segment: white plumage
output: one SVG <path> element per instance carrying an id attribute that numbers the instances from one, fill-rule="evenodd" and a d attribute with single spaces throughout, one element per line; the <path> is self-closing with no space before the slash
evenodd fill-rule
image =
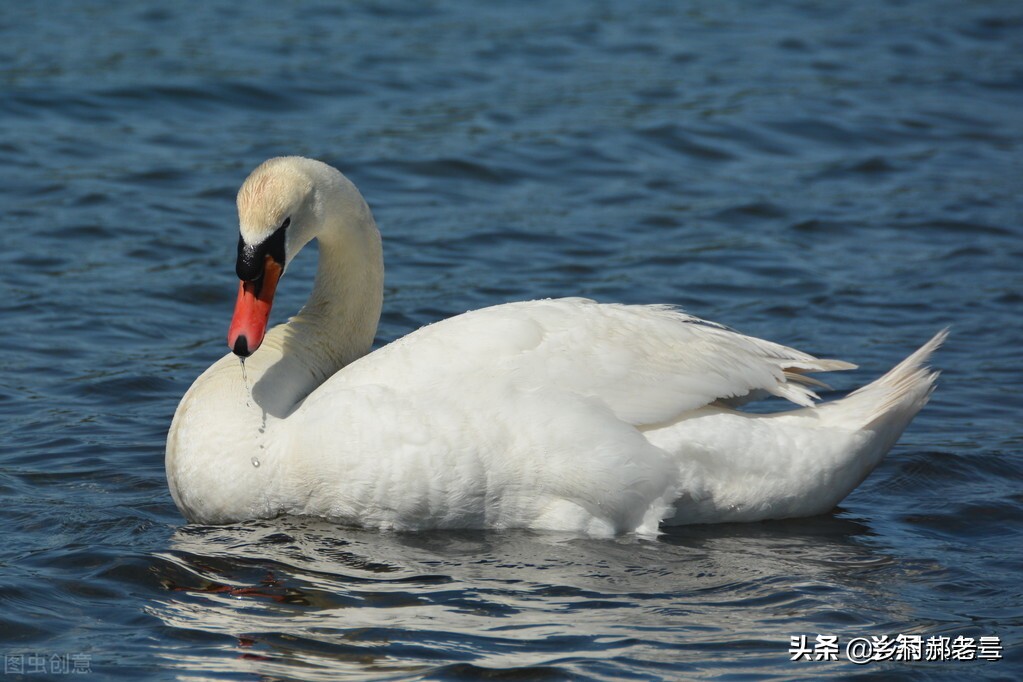
<path id="1" fill-rule="evenodd" d="M 378 232 L 359 192 L 336 170 L 313 160 L 290 157 L 266 162 L 252 173 L 238 194 L 243 244 L 258 250 L 281 225 L 286 225 L 286 264 L 313 237 L 322 245 L 319 272 L 310 301 L 290 323 L 274 328 L 250 358 L 226 355 L 197 380 L 179 405 L 167 442 L 167 472 L 174 499 L 189 521 L 217 523 L 289 513 L 322 516 L 345 523 L 384 528 L 528 527 L 593 533 L 656 532 L 659 524 L 753 520 L 817 514 L 830 510 L 874 468 L 929 397 L 936 375 L 922 366 L 944 338 L 944 331 L 881 379 L 838 401 L 814 407 L 813 379 L 803 373 L 849 369 L 850 363 L 819 359 L 787 347 L 743 335 L 663 306 L 628 306 L 572 298 L 513 303 L 474 311 L 430 325 L 369 354 L 381 306 L 383 269 Z M 765 416 L 738 412 L 732 407 L 763 393 L 784 397 L 803 408 Z"/>

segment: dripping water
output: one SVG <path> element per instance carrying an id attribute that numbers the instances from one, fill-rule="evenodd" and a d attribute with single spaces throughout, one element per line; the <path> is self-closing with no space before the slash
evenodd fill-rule
<path id="1" fill-rule="evenodd" d="M 259 433 L 258 446 L 261 452 L 265 450 L 265 446 L 264 439 L 267 421 L 267 412 L 262 409 L 262 420 L 258 430 Z M 253 456 L 252 462 L 253 466 L 258 468 L 260 464 L 259 459 Z"/>
<path id="2" fill-rule="evenodd" d="M 246 357 L 239 357 L 242 377 L 246 392 L 246 407 L 252 408 L 252 396 L 253 386 L 249 384 L 246 366 Z M 260 436 L 258 446 L 261 453 L 265 448 L 262 437 L 265 433 L 267 417 L 267 413 L 264 409 L 262 412 L 262 420 L 258 430 Z M 261 463 L 259 457 L 253 456 L 250 461 L 254 468 L 259 468 Z"/>
<path id="3" fill-rule="evenodd" d="M 252 408 L 252 399 L 253 386 L 249 384 L 246 366 L 246 358 L 239 357 L 243 382 L 246 389 L 246 406 Z M 258 432 L 260 436 L 258 446 L 261 452 L 265 450 L 265 445 L 262 438 L 265 434 L 267 422 L 267 412 L 262 409 L 261 421 Z M 260 467 L 260 461 L 258 457 L 252 457 L 251 462 L 254 468 Z"/>
<path id="4" fill-rule="evenodd" d="M 239 356 L 242 377 L 246 390 L 246 407 L 252 407 L 252 388 L 249 384 L 247 375 L 246 364 L 246 358 Z"/>

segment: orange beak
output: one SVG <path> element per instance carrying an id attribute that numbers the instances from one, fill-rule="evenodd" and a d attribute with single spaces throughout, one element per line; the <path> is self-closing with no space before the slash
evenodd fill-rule
<path id="1" fill-rule="evenodd" d="M 283 271 L 282 267 L 268 254 L 264 261 L 263 275 L 257 279 L 249 281 L 240 281 L 238 296 L 228 335 L 228 345 L 237 356 L 246 357 L 252 354 L 262 343 L 266 330 L 276 288 Z"/>

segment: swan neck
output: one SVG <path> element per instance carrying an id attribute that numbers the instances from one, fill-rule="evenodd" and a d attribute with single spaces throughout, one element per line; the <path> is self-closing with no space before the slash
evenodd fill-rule
<path id="1" fill-rule="evenodd" d="M 383 261 L 380 235 L 367 208 L 348 219 L 358 218 L 356 224 L 325 232 L 318 240 L 319 262 L 313 290 L 305 306 L 289 324 L 300 337 L 321 372 L 327 377 L 370 351 L 375 336 L 382 308 L 383 290 Z"/>

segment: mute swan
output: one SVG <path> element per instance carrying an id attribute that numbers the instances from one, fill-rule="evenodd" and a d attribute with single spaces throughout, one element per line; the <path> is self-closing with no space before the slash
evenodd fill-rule
<path id="1" fill-rule="evenodd" d="M 944 330 L 883 377 L 840 400 L 814 406 L 816 381 L 805 373 L 849 369 L 850 363 L 825 359 L 739 333 L 666 307 L 601 304 L 580 298 L 509 303 L 471 312 L 429 325 L 370 354 L 382 304 L 383 268 L 380 236 L 368 206 L 354 185 L 334 168 L 312 159 L 290 157 L 270 159 L 254 170 L 239 190 L 238 298 L 228 337 L 229 352 L 198 378 L 178 405 L 167 440 L 166 470 L 173 499 L 188 521 L 216 524 L 290 513 L 376 528 L 536 528 L 604 535 L 623 532 L 656 533 L 660 524 L 746 521 L 814 515 L 830 510 L 873 470 L 930 396 L 937 375 L 922 364 L 946 337 Z M 305 244 L 319 239 L 320 257 L 313 293 L 296 317 L 264 334 L 278 279 Z M 767 393 L 786 398 L 800 408 L 764 416 L 736 411 L 738 403 Z"/>

